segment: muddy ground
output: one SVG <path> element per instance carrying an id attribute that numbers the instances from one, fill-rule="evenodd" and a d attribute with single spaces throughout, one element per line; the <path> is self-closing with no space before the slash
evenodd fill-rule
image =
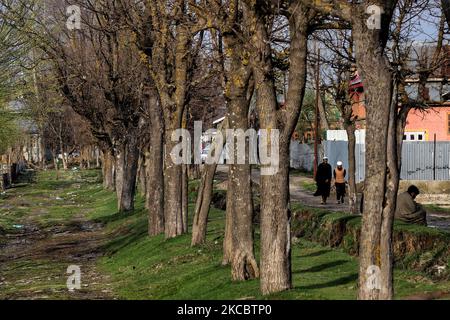
<path id="1" fill-rule="evenodd" d="M 101 246 L 105 243 L 107 238 L 102 224 L 90 221 L 85 216 L 88 211 L 82 207 L 69 219 L 48 223 L 48 215 L 53 206 L 61 206 L 61 202 L 56 200 L 63 196 L 64 187 L 57 188 L 46 194 L 39 194 L 38 198 L 42 205 L 30 203 L 22 193 L 23 184 L 7 191 L 0 203 L 0 214 L 3 218 L 14 214 L 14 209 L 21 208 L 24 213 L 22 217 L 10 217 L 16 222 L 9 231 L 0 230 L 0 299 L 46 299 L 50 298 L 65 299 L 110 299 L 114 297 L 109 287 L 108 276 L 104 275 L 97 271 L 95 264 L 96 259 L 101 255 Z M 70 292 L 67 287 L 66 283 L 70 274 L 65 273 L 70 265 L 78 265 L 81 270 L 81 289 Z"/>

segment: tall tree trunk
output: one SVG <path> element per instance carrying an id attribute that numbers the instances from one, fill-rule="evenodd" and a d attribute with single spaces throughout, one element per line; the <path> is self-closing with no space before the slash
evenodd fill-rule
<path id="1" fill-rule="evenodd" d="M 95 150 L 96 164 L 96 168 L 100 168 L 100 152 L 98 147 L 96 145 Z"/>
<path id="2" fill-rule="evenodd" d="M 145 154 L 141 152 L 139 153 L 138 164 L 137 178 L 138 180 L 138 189 L 140 194 L 145 196 L 147 192 L 147 188 L 145 168 Z"/>
<path id="3" fill-rule="evenodd" d="M 188 163 L 183 163 L 181 170 L 181 203 L 182 229 L 181 233 L 188 233 L 188 211 L 189 201 L 188 188 L 189 182 L 188 171 L 188 167 L 193 158 L 191 152 L 191 156 Z M 186 107 L 183 112 L 182 121 L 182 126 L 183 130 L 187 130 L 187 117 L 188 111 Z M 192 149 L 192 144 L 188 144 L 189 151 L 193 150 Z"/>
<path id="4" fill-rule="evenodd" d="M 228 116 L 230 128 L 236 130 L 236 140 L 243 140 L 247 147 L 242 150 L 236 148 L 237 144 L 233 140 L 234 148 L 233 160 L 229 167 L 228 178 L 227 201 L 227 216 L 231 217 L 232 223 L 231 228 L 232 232 L 232 254 L 231 258 L 232 280 L 245 280 L 257 277 L 259 276 L 259 269 L 254 254 L 253 217 L 253 207 L 251 185 L 251 168 L 248 154 L 244 155 L 238 154 L 238 152 L 250 152 L 249 144 L 246 140 L 244 133 L 248 128 L 248 100 L 246 99 L 247 87 L 237 89 L 229 104 Z M 236 164 L 239 157 L 245 158 L 245 164 Z"/>
<path id="5" fill-rule="evenodd" d="M 385 274 L 392 271 L 392 266 L 386 265 L 389 261 L 381 257 L 391 253 L 381 251 L 389 249 L 382 245 L 381 238 L 388 239 L 389 227 L 391 223 L 386 215 L 384 217 L 386 172 L 389 121 L 391 106 L 392 79 L 387 58 L 385 57 L 380 33 L 372 31 L 368 32 L 365 18 L 358 18 L 354 20 L 353 32 L 356 50 L 356 60 L 364 82 L 365 90 L 365 101 L 367 113 L 366 120 L 367 125 L 366 134 L 366 170 L 364 208 L 362 222 L 359 255 L 360 266 L 359 273 L 359 287 L 358 298 L 365 300 L 390 299 L 392 290 L 391 275 Z"/>
<path id="6" fill-rule="evenodd" d="M 291 214 L 289 207 L 289 160 L 287 156 L 289 149 L 285 143 L 283 147 L 280 144 L 280 165 L 278 173 L 273 176 L 261 176 L 261 279 L 261 289 L 263 294 L 267 294 L 284 290 L 290 289 L 292 285 L 291 278 L 291 234 L 290 230 Z"/>
<path id="7" fill-rule="evenodd" d="M 165 238 L 172 238 L 183 234 L 183 195 L 181 186 L 183 181 L 182 176 L 182 164 L 175 164 L 170 155 L 173 149 L 179 142 L 175 142 L 171 141 L 171 136 L 174 131 L 180 129 L 182 125 L 183 116 L 186 105 L 187 92 L 189 85 L 190 77 L 189 68 L 191 40 L 189 28 L 184 24 L 177 24 L 176 31 L 174 64 L 174 91 L 170 93 L 164 90 L 160 90 L 159 95 L 164 117 L 165 131 L 164 184 L 164 198 Z"/>
<path id="8" fill-rule="evenodd" d="M 206 239 L 207 225 L 209 211 L 212 198 L 214 176 L 217 168 L 217 164 L 205 164 L 202 175 L 198 192 L 194 213 L 192 229 L 192 235 L 191 246 L 199 245 L 205 243 Z"/>
<path id="9" fill-rule="evenodd" d="M 145 153 L 145 158 L 146 192 L 146 207 L 148 211 L 148 232 L 149 236 L 155 236 L 164 232 L 164 126 L 162 110 L 156 93 L 152 90 L 148 92 L 149 111 L 150 117 L 149 148 Z"/>
<path id="10" fill-rule="evenodd" d="M 445 15 L 448 26 L 450 27 L 450 0 L 441 0 L 441 3 L 442 9 Z"/>
<path id="11" fill-rule="evenodd" d="M 164 162 L 164 229 L 166 238 L 173 238 L 183 233 L 182 196 L 182 191 L 180 187 L 182 182 L 182 168 L 180 164 L 174 164 L 170 155 L 171 151 L 179 142 L 171 142 L 171 136 L 173 131 L 181 128 L 181 121 L 186 105 L 192 77 L 191 69 L 193 60 L 192 47 L 193 36 L 190 22 L 184 20 L 186 13 L 183 6 L 184 1 L 177 1 L 174 5 L 178 9 L 173 17 L 178 22 L 173 25 L 168 19 L 160 19 L 162 13 L 157 10 L 147 10 L 150 15 L 153 28 L 146 28 L 146 40 L 151 38 L 150 43 L 143 44 L 152 50 L 144 51 L 150 60 L 151 77 L 156 89 L 163 114 L 165 151 Z"/>
<path id="12" fill-rule="evenodd" d="M 165 146 L 164 169 L 164 222 L 165 224 L 164 229 L 166 238 L 172 238 L 182 234 L 183 232 L 182 205 L 182 191 L 180 187 L 182 183 L 182 164 L 175 164 L 172 159 L 170 154 L 173 149 L 179 142 L 172 142 L 171 139 L 172 130 L 167 130 L 165 133 Z"/>
<path id="13" fill-rule="evenodd" d="M 64 146 L 61 138 L 60 140 L 60 146 L 61 158 L 63 166 L 63 170 L 67 170 L 68 168 L 66 155 L 64 151 Z"/>
<path id="14" fill-rule="evenodd" d="M 259 270 L 254 253 L 253 215 L 253 205 L 251 189 L 250 165 L 231 165 L 229 169 L 229 180 L 232 185 L 233 194 L 227 193 L 227 197 L 233 197 L 230 202 L 231 206 L 227 208 L 227 214 L 231 214 L 233 223 L 231 226 L 232 230 L 232 257 L 231 264 L 233 280 L 245 280 L 259 277 Z"/>
<path id="15" fill-rule="evenodd" d="M 226 250 L 232 250 L 224 252 L 224 263 L 231 262 L 232 280 L 246 280 L 259 276 L 259 269 L 254 254 L 253 213 L 253 208 L 251 184 L 251 174 L 249 139 L 257 137 L 247 137 L 249 107 L 254 87 L 250 86 L 251 70 L 249 64 L 242 61 L 250 54 L 243 48 L 245 44 L 233 33 L 227 33 L 223 38 L 227 57 L 230 61 L 230 67 L 225 69 L 225 81 L 226 85 L 225 96 L 228 108 L 227 116 L 229 128 L 234 131 L 234 136 L 230 139 L 227 135 L 227 140 L 231 140 L 232 145 L 227 147 L 231 157 L 228 174 L 228 182 L 226 215 L 227 219 L 226 236 L 224 243 Z M 239 145 L 243 145 L 243 150 L 240 149 Z"/>
<path id="16" fill-rule="evenodd" d="M 192 238 L 191 245 L 194 246 L 199 245 L 204 243 L 206 239 L 208 216 L 212 198 L 214 178 L 217 166 L 216 161 L 212 164 L 205 163 L 202 174 L 200 184 L 198 191 L 194 213 L 192 229 Z M 223 140 L 221 146 L 218 146 L 218 141 L 214 138 L 211 144 L 210 151 L 209 151 L 211 155 L 215 154 L 215 150 L 222 149 L 225 141 Z M 223 122 L 219 125 L 218 130 L 223 137 L 225 132 L 228 127 L 228 120 L 226 117 Z"/>
<path id="17" fill-rule="evenodd" d="M 42 131 L 41 129 L 38 140 L 39 148 L 39 162 L 41 170 L 46 168 L 46 151 L 44 139 L 44 134 L 43 136 Z"/>
<path id="18" fill-rule="evenodd" d="M 326 111 L 324 101 L 321 94 L 319 94 L 319 99 L 318 103 L 320 118 L 320 123 L 323 130 L 329 130 L 329 123 L 326 115 Z"/>
<path id="19" fill-rule="evenodd" d="M 118 202 L 118 208 L 119 212 L 123 212 L 132 211 L 134 208 L 134 201 L 136 189 L 138 159 L 139 157 L 137 136 L 129 135 L 119 149 L 116 164 L 117 169 L 116 176 L 116 187 Z"/>
<path id="20" fill-rule="evenodd" d="M 261 239 L 261 262 L 260 266 L 261 274 L 261 292 L 265 294 L 286 290 L 291 288 L 291 246 L 290 223 L 291 214 L 289 208 L 289 145 L 290 135 L 287 141 L 280 141 L 279 160 L 278 172 L 273 175 L 261 175 L 261 210 L 260 217 Z M 263 80 L 258 73 L 256 83 L 262 83 L 258 90 L 258 104 L 261 106 L 273 107 L 265 109 L 261 108 L 259 113 L 260 119 L 261 129 L 278 128 L 277 119 L 269 110 L 276 110 L 276 101 L 274 87 L 272 80 Z"/>
<path id="21" fill-rule="evenodd" d="M 87 147 L 87 169 L 91 169 L 91 160 L 92 154 L 91 147 Z"/>
<path id="22" fill-rule="evenodd" d="M 274 147 L 274 143 L 278 142 L 279 150 L 279 163 L 271 175 L 261 175 L 261 258 L 260 273 L 262 294 L 268 294 L 288 289 L 292 287 L 291 276 L 291 235 L 290 230 L 291 214 L 289 206 L 289 154 L 290 140 L 298 120 L 305 91 L 308 24 L 311 18 L 311 12 L 300 2 L 293 2 L 289 9 L 291 14 L 289 22 L 291 41 L 289 77 L 289 85 L 286 102 L 284 108 L 280 109 L 277 102 L 273 73 L 272 56 L 269 33 L 266 28 L 271 18 L 256 6 L 253 10 L 257 15 L 251 19 L 254 23 L 254 34 L 253 45 L 257 48 L 257 52 L 254 56 L 257 67 L 254 70 L 257 93 L 257 104 L 261 129 L 265 129 L 270 137 L 273 129 L 278 129 L 280 133 L 277 141 L 268 139 L 270 149 Z"/>
<path id="23" fill-rule="evenodd" d="M 198 164 L 193 164 L 188 166 L 188 178 L 192 180 L 200 179 L 201 178 L 201 174 L 200 165 Z"/>
<path id="24" fill-rule="evenodd" d="M 355 127 L 354 122 L 345 124 L 345 128 L 347 133 L 348 139 L 348 156 L 349 162 L 348 173 L 349 195 L 349 200 L 350 212 L 353 214 L 358 214 L 357 196 L 356 177 L 356 161 L 355 150 L 356 146 Z"/>
<path id="25" fill-rule="evenodd" d="M 181 185 L 182 191 L 182 233 L 187 233 L 188 231 L 188 206 L 189 202 L 188 185 L 189 181 L 188 176 L 188 165 L 186 164 L 182 166 L 182 187 Z"/>
<path id="26" fill-rule="evenodd" d="M 146 175 L 147 190 L 146 195 L 146 207 L 148 210 L 148 232 L 149 236 L 155 236 L 164 232 L 164 187 L 163 164 L 163 157 L 164 151 L 163 140 L 163 136 L 162 132 L 158 130 L 154 130 L 151 139 L 150 149 L 146 154 L 146 163 L 145 167 Z"/>
<path id="27" fill-rule="evenodd" d="M 233 219 L 234 217 L 229 210 L 226 210 L 225 221 L 225 226 L 223 244 L 223 250 L 222 265 L 227 265 L 231 264 L 233 256 Z M 227 208 L 231 206 L 233 201 L 232 197 L 228 197 L 228 194 L 233 194 L 233 184 L 230 183 L 230 180 L 228 180 L 227 188 L 227 192 L 226 205 Z"/>
<path id="28" fill-rule="evenodd" d="M 381 286 L 380 298 L 385 299 L 393 299 L 394 294 L 393 279 L 393 266 L 394 262 L 392 238 L 394 217 L 395 213 L 397 196 L 400 178 L 399 173 L 399 169 L 397 135 L 397 116 L 398 104 L 396 96 L 397 91 L 394 84 L 394 88 L 391 101 L 387 142 L 387 172 L 385 192 L 385 204 L 382 215 L 381 238 L 380 244 L 381 252 L 381 283 L 386 285 Z"/>
<path id="29" fill-rule="evenodd" d="M 56 180 L 59 180 L 59 168 L 60 170 L 58 162 L 57 154 L 56 150 L 52 150 L 52 155 L 55 171 L 56 169 Z"/>

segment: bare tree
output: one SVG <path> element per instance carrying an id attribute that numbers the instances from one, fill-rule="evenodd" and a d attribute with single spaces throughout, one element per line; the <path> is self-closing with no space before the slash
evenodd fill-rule
<path id="1" fill-rule="evenodd" d="M 279 165 L 278 170 L 274 175 L 261 175 L 261 252 L 261 289 L 264 294 L 285 290 L 291 288 L 291 246 L 290 223 L 291 215 L 289 207 L 289 152 L 290 140 L 299 116 L 305 90 L 307 62 L 307 40 L 309 32 L 309 25 L 315 14 L 300 2 L 293 1 L 280 8 L 273 3 L 256 4 L 250 1 L 246 1 L 247 18 L 252 35 L 252 45 L 249 50 L 254 74 L 257 97 L 257 107 L 261 128 L 269 132 L 273 129 L 279 129 Z M 278 105 L 273 74 L 272 49 L 270 43 L 273 19 L 279 11 L 286 16 L 289 22 L 290 48 L 289 62 L 290 62 L 287 99 L 283 108 Z"/>
<path id="2" fill-rule="evenodd" d="M 27 18 L 33 21 L 32 33 L 28 30 L 29 37 L 33 39 L 36 45 L 53 64 L 53 69 L 58 80 L 60 89 L 75 111 L 89 121 L 95 137 L 104 143 L 114 157 L 114 162 L 119 211 L 133 210 L 138 156 L 138 135 L 143 124 L 141 111 L 143 95 L 142 91 L 145 74 L 139 52 L 132 39 L 131 32 L 120 19 L 119 9 L 110 0 L 93 3 L 86 1 L 79 4 L 84 8 L 83 23 L 84 28 L 72 31 L 61 27 L 61 22 L 66 20 L 64 4 L 48 2 L 46 7 L 30 6 L 30 11 Z"/>
<path id="3" fill-rule="evenodd" d="M 183 174 L 182 166 L 173 162 L 171 152 L 179 141 L 172 141 L 172 133 L 182 127 L 183 116 L 188 100 L 188 94 L 191 84 L 193 60 L 201 43 L 201 38 L 196 45 L 193 36 L 203 29 L 197 25 L 196 17 L 188 9 L 188 1 L 182 0 L 172 1 L 159 0 L 146 3 L 144 7 L 134 8 L 129 15 L 129 23 L 134 24 L 139 36 L 138 42 L 142 51 L 147 58 L 149 73 L 158 95 L 158 100 L 161 106 L 164 124 L 164 144 L 165 148 L 164 165 L 164 229 L 166 238 L 171 238 L 186 232 L 183 220 L 183 200 L 187 202 L 187 197 L 183 195 L 181 185 L 186 184 L 187 180 L 182 178 Z M 123 11 L 127 12 L 133 8 L 122 1 Z"/>
<path id="4" fill-rule="evenodd" d="M 366 142 L 366 172 L 364 210 L 361 234 L 360 254 L 359 299 L 391 299 L 393 295 L 393 282 L 392 229 L 395 209 L 400 167 L 401 142 L 407 114 L 412 106 L 417 105 L 417 101 L 413 103 L 407 97 L 399 108 L 397 96 L 404 94 L 401 74 L 407 74 L 404 69 L 405 55 L 400 55 L 396 47 L 405 40 L 401 35 L 403 22 L 411 7 L 412 1 L 380 1 L 372 3 L 349 4 L 341 1 L 335 3 L 314 7 L 321 12 L 337 16 L 351 23 L 355 52 L 355 58 L 364 83 L 365 106 L 367 111 L 366 122 L 367 127 Z M 371 285 L 369 280 L 376 274 L 380 281 L 380 287 Z M 390 28 L 397 9 L 398 15 L 396 27 Z M 431 74 L 423 70 L 419 73 L 424 80 Z M 388 41 L 392 38 L 393 48 L 388 47 Z M 389 55 L 394 55 L 391 63 Z M 373 13 L 371 21 L 369 13 Z"/>

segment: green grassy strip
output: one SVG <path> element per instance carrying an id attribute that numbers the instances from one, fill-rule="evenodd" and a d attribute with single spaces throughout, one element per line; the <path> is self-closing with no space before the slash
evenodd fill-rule
<path id="1" fill-rule="evenodd" d="M 216 209 L 211 209 L 206 245 L 194 248 L 190 247 L 190 235 L 185 235 L 165 241 L 162 236 L 151 238 L 147 236 L 147 216 L 142 197 L 138 195 L 135 211 L 125 214 L 117 214 L 115 194 L 101 189 L 99 171 L 93 171 L 62 174 L 57 181 L 54 172 L 41 173 L 36 184 L 9 191 L 6 199 L 0 200 L 0 208 L 22 201 L 28 203 L 30 219 L 42 225 L 57 224 L 71 219 L 81 214 L 92 220 L 105 223 L 105 229 L 110 239 L 106 245 L 100 249 L 105 255 L 97 261 L 98 270 L 109 276 L 114 293 L 121 299 L 356 299 L 358 260 L 340 249 L 334 249 L 303 239 L 296 240 L 292 249 L 292 263 L 293 289 L 288 291 L 264 297 L 260 293 L 258 280 L 242 282 L 231 282 L 230 277 L 230 267 L 221 265 L 224 222 L 224 212 Z M 438 290 L 450 290 L 450 283 L 445 281 L 435 282 L 421 272 L 396 269 L 395 274 L 395 286 L 397 297 Z M 53 274 L 61 274 L 61 267 L 55 262 L 24 261 L 28 266 L 41 265 L 42 269 L 26 268 L 30 277 L 37 276 L 42 273 L 51 278 Z M 53 293 L 48 287 L 52 282 L 41 282 L 38 288 L 27 283 L 11 285 L 6 293 L 11 294 L 16 290 L 39 290 L 46 288 L 48 297 L 59 297 L 58 291 L 61 287 L 61 282 L 53 284 Z M 0 209 L 0 222 L 8 227 L 23 220 L 25 213 L 15 208 Z M 9 278 L 24 271 L 23 266 L 7 263 L 5 267 Z M 195 184 L 191 189 L 190 217 L 192 214 L 195 198 Z M 255 236 L 255 246 L 257 257 L 259 257 L 259 231 L 256 227 Z M 333 220 L 345 217 L 338 213 L 326 218 Z M 57 200 L 56 197 L 70 199 L 75 202 Z M 36 206 L 40 201 L 44 204 Z M 40 212 L 44 208 L 46 212 Z"/>

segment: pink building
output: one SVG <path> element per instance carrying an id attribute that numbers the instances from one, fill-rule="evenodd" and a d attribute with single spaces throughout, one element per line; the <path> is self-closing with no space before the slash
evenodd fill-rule
<path id="1" fill-rule="evenodd" d="M 442 67 L 438 68 L 428 79 L 424 90 L 420 93 L 422 96 L 422 100 L 427 101 L 427 107 L 425 111 L 415 110 L 410 111 L 408 115 L 404 138 L 405 141 L 433 141 L 436 134 L 436 141 L 450 141 L 450 46 L 445 46 L 442 48 L 446 58 L 442 63 Z M 352 74 L 349 86 L 349 91 L 353 104 L 353 118 L 356 122 L 357 129 L 365 129 L 365 124 L 366 112 L 364 102 L 364 88 L 355 66 L 352 66 L 351 73 Z M 419 80 L 416 76 L 406 80 L 407 85 L 405 89 L 411 99 L 416 99 L 419 95 Z M 434 53 L 434 49 L 430 47 L 422 47 L 420 52 L 431 57 Z M 412 61 L 418 60 L 418 56 L 412 57 Z"/>

